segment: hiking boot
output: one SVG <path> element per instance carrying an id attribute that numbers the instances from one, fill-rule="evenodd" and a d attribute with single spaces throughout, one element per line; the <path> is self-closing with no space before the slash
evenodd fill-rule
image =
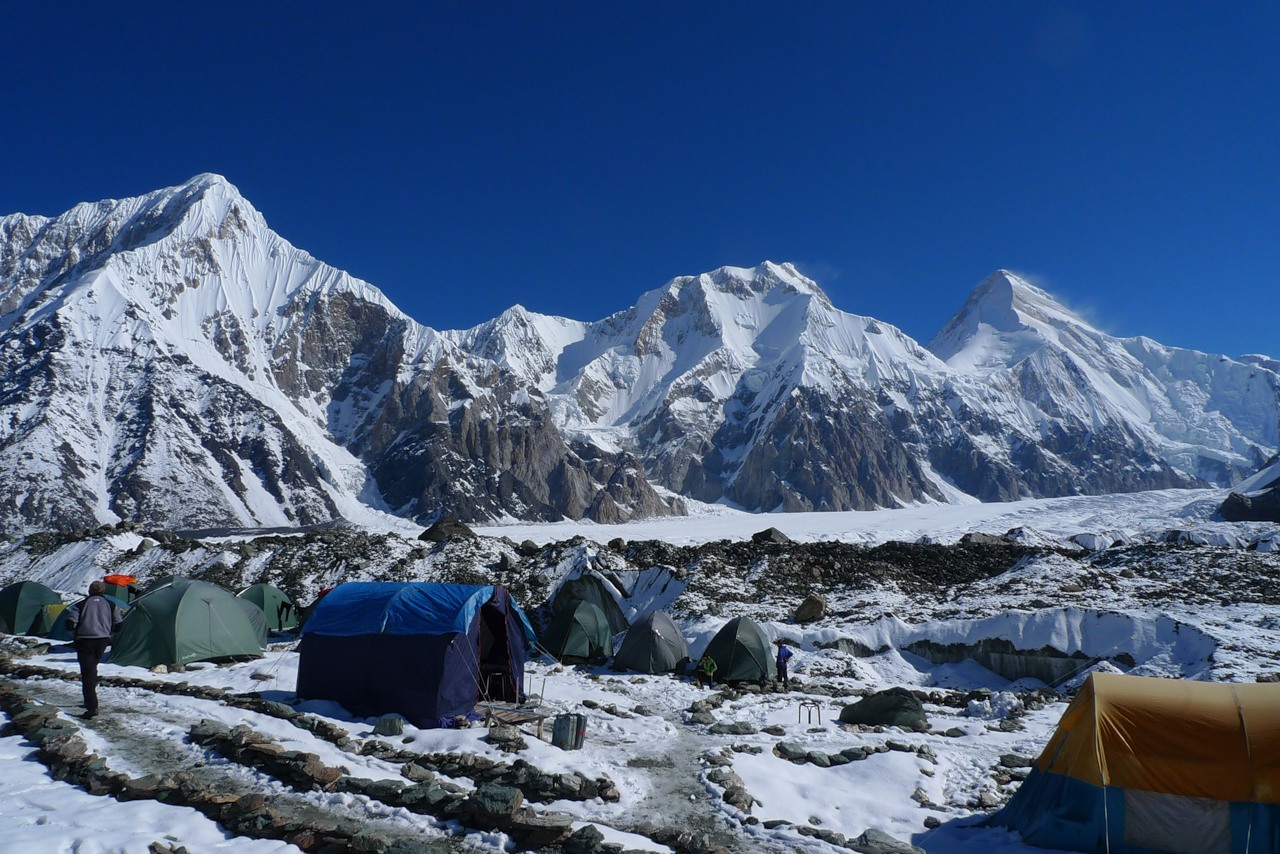
<path id="1" fill-rule="evenodd" d="M 92 719 L 97 716 L 98 712 L 96 709 L 87 710 L 79 716 L 81 719 L 86 720 Z"/>

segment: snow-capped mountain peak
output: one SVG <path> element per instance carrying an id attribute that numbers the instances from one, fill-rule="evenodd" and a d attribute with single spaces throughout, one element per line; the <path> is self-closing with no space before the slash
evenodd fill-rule
<path id="1" fill-rule="evenodd" d="M 928 345 L 930 350 L 954 369 L 983 373 L 1008 367 L 1022 360 L 1048 342 L 1057 342 L 1063 330 L 1073 330 L 1075 334 L 1092 337 L 1102 334 L 1048 293 L 1007 270 L 999 270 L 989 276 L 974 289 L 962 308 L 943 328 Z"/>

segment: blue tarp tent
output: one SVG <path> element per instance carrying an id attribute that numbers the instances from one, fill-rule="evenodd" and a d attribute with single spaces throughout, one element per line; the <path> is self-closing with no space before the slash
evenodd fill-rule
<path id="1" fill-rule="evenodd" d="M 302 631 L 297 688 L 299 698 L 334 700 L 360 718 L 396 712 L 418 727 L 447 725 L 454 717 L 471 713 L 479 700 L 518 702 L 524 698 L 523 672 L 526 654 L 535 644 L 534 633 L 525 615 L 503 587 L 425 583 L 353 582 L 339 585 L 321 600 Z"/>

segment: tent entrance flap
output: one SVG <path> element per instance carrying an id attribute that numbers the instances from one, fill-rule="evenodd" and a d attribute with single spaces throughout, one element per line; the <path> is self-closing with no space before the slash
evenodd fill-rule
<path id="1" fill-rule="evenodd" d="M 519 694 L 512 670 L 512 658 L 507 629 L 507 615 L 503 610 L 490 602 L 481 607 L 479 632 L 479 656 L 482 696 L 490 700 L 505 702 L 519 702 Z"/>

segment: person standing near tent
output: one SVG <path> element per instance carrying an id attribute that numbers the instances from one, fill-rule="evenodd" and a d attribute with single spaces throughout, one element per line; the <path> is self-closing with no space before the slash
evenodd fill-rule
<path id="1" fill-rule="evenodd" d="M 713 658 L 709 654 L 704 654 L 699 660 L 695 674 L 695 681 L 698 687 L 703 687 L 704 683 L 709 684 L 714 684 L 715 677 L 715 673 L 718 667 Z"/>
<path id="2" fill-rule="evenodd" d="M 788 663 L 793 654 L 785 640 L 779 640 L 776 661 L 777 679 L 783 685 L 783 689 L 789 691 L 789 686 Z"/>
<path id="3" fill-rule="evenodd" d="M 98 666 L 110 641 L 110 636 L 122 626 L 123 614 L 118 606 L 104 597 L 105 585 L 103 581 L 94 581 L 89 585 L 87 598 L 67 609 L 67 625 L 73 634 L 73 639 L 81 674 L 83 700 L 85 711 L 82 717 L 87 720 L 95 717 L 98 711 L 98 701 L 96 691 L 98 676 Z"/>

